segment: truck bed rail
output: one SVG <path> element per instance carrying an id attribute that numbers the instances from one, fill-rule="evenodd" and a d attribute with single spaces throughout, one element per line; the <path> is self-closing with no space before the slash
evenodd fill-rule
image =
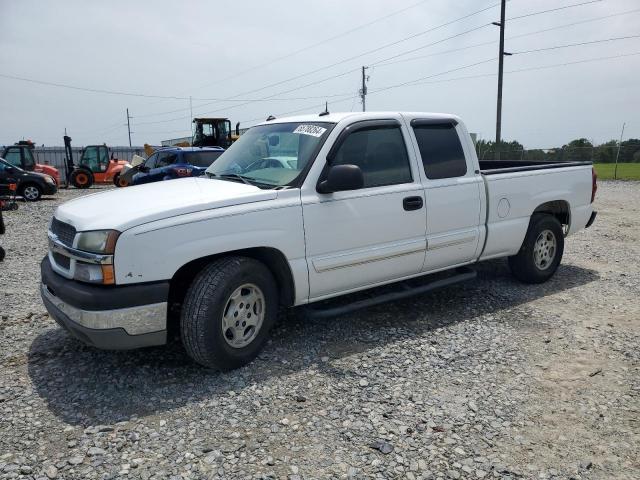
<path id="1" fill-rule="evenodd" d="M 591 161 L 572 161 L 550 162 L 528 161 L 502 160 L 489 160 L 487 161 L 480 161 L 480 172 L 484 175 L 492 175 L 505 173 L 551 169 L 579 166 L 593 165 Z"/>

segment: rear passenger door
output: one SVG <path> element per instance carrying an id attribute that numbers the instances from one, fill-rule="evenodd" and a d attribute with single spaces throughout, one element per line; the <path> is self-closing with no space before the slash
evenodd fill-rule
<path id="1" fill-rule="evenodd" d="M 410 123 L 425 173 L 424 183 L 426 202 L 427 238 L 427 250 L 423 270 L 427 272 L 473 261 L 480 238 L 482 179 L 465 156 L 464 146 L 460 140 L 460 134 L 467 134 L 455 120 L 439 120 L 414 118 Z"/>
<path id="2" fill-rule="evenodd" d="M 319 168 L 325 168 L 319 177 L 310 177 L 303 187 L 302 200 L 307 262 L 310 287 L 310 298 L 318 299 L 419 273 L 424 261 L 426 218 L 424 207 L 424 191 L 420 181 L 419 169 L 413 150 L 406 147 L 411 141 L 398 119 L 359 121 L 347 126 L 337 139 L 326 163 L 320 158 L 316 161 Z M 317 182 L 323 180 L 330 165 L 348 164 L 357 165 L 363 171 L 364 185 L 362 189 L 324 194 L 317 192 Z"/>

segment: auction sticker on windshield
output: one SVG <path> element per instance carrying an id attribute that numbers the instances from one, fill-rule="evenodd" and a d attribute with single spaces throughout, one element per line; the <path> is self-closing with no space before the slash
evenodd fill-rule
<path id="1" fill-rule="evenodd" d="M 301 134 L 308 135 L 316 137 L 321 137 L 325 133 L 327 129 L 319 126 L 308 124 L 299 125 L 299 126 L 292 132 L 296 134 Z"/>

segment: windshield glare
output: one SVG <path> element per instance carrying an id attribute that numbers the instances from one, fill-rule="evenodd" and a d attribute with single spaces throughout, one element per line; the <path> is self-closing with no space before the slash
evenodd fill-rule
<path id="1" fill-rule="evenodd" d="M 259 126 L 251 128 L 245 133 L 205 171 L 213 175 L 239 175 L 257 183 L 275 187 L 290 185 L 298 178 L 328 135 L 333 125 L 329 123 L 294 122 Z"/>

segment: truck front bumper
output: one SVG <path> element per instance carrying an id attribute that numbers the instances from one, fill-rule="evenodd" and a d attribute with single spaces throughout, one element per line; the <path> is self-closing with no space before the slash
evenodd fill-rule
<path id="1" fill-rule="evenodd" d="M 51 317 L 63 328 L 80 341 L 98 348 L 119 350 L 166 344 L 167 302 L 169 287 L 168 282 L 159 282 L 126 286 L 103 287 L 86 284 L 65 278 L 53 271 L 46 256 L 41 263 L 42 281 L 40 291 L 45 306 Z"/>

